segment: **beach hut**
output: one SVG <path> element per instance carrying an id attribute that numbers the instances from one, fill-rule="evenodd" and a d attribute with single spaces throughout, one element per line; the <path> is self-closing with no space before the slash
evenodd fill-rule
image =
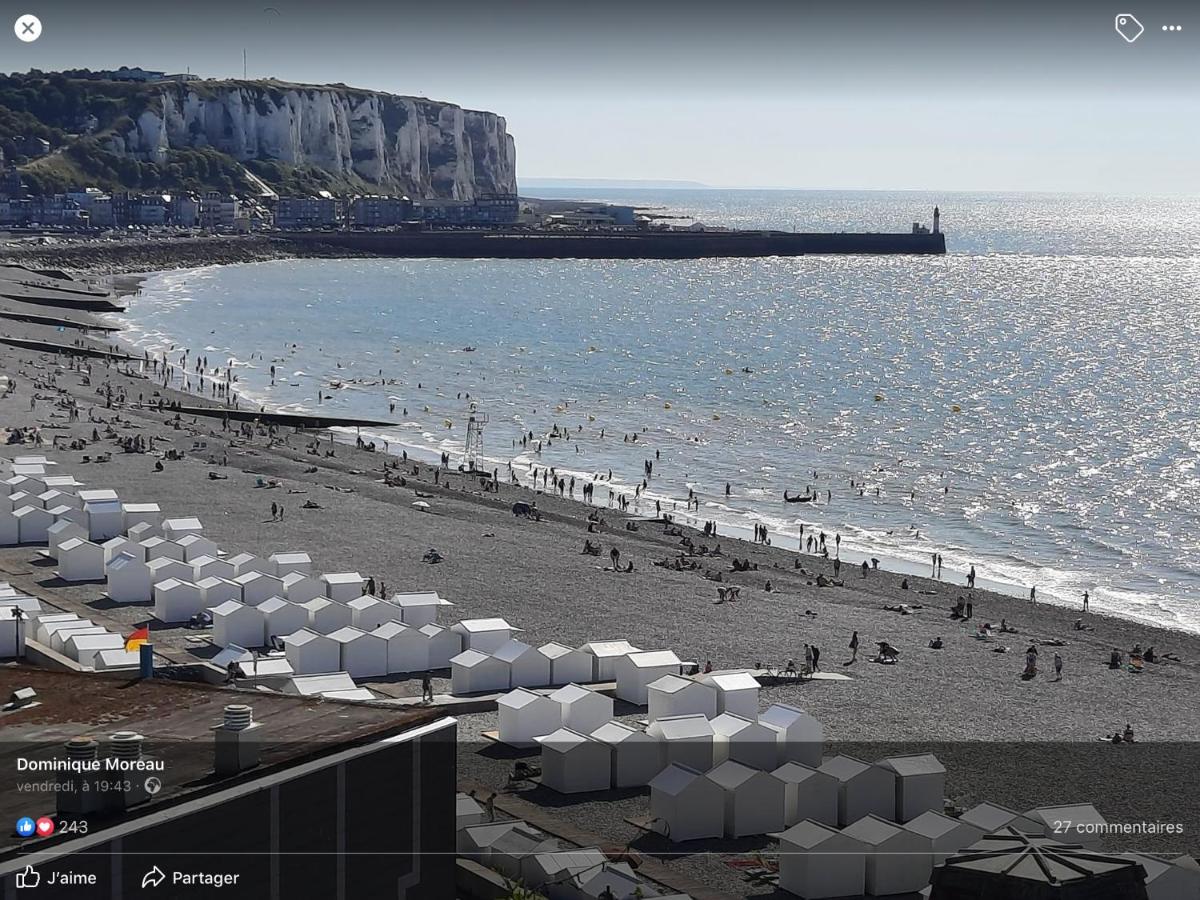
<path id="1" fill-rule="evenodd" d="M 610 786 L 611 760 L 611 747 L 605 743 L 566 728 L 559 728 L 546 735 L 538 737 L 537 741 L 541 746 L 542 785 L 563 794 L 568 794 L 608 790 Z"/>
<path id="2" fill-rule="evenodd" d="M 86 620 L 75 623 L 62 623 L 52 629 L 48 646 L 57 653 L 66 654 L 66 641 L 74 635 L 100 635 L 111 634 L 106 628 Z"/>
<path id="3" fill-rule="evenodd" d="M 123 530 L 126 532 L 136 525 L 145 524 L 157 529 L 161 529 L 162 514 L 158 503 L 122 503 Z"/>
<path id="4" fill-rule="evenodd" d="M 714 737 L 714 761 L 719 763 L 729 759 L 753 768 L 770 772 L 777 768 L 779 761 L 779 751 L 775 732 L 753 720 L 729 713 L 722 713 L 711 720 Z"/>
<path id="5" fill-rule="evenodd" d="M 944 807 L 946 769 L 931 753 L 890 757 L 879 761 L 877 765 L 894 773 L 896 786 L 895 822 L 906 822 L 930 810 L 941 811 Z"/>
<path id="6" fill-rule="evenodd" d="M 696 769 L 676 763 L 667 766 L 650 781 L 650 813 L 652 817 L 650 827 L 675 842 L 723 837 L 725 829 L 725 800 L 723 788 Z"/>
<path id="7" fill-rule="evenodd" d="M 71 538 L 62 542 L 58 548 L 58 574 L 63 581 L 72 582 L 100 581 L 105 579 L 104 551 L 101 546 L 90 541 L 78 538 Z"/>
<path id="8" fill-rule="evenodd" d="M 50 512 L 41 507 L 35 506 L 23 506 L 12 513 L 17 522 L 18 536 L 18 542 L 24 544 L 39 543 L 46 543 L 48 539 L 48 529 L 55 521 Z"/>
<path id="9" fill-rule="evenodd" d="M 828 898 L 859 897 L 864 893 L 867 848 L 857 840 L 825 824 L 806 820 L 793 825 L 779 836 L 779 887 L 806 900 L 824 900 Z"/>
<path id="10" fill-rule="evenodd" d="M 175 542 L 183 549 L 185 561 L 192 563 L 203 557 L 215 558 L 219 556 L 219 548 L 215 542 L 198 533 L 190 533 L 178 538 Z"/>
<path id="11" fill-rule="evenodd" d="M 734 672 L 703 675 L 701 680 L 715 689 L 717 697 L 717 713 L 729 713 L 750 719 L 756 719 L 759 713 L 759 699 L 760 685 L 756 678 L 747 672 Z"/>
<path id="12" fill-rule="evenodd" d="M 37 495 L 37 504 L 48 510 L 56 508 L 60 506 L 66 506 L 76 509 L 80 509 L 82 504 L 78 497 L 73 495 L 69 495 L 54 489 L 48 489 Z"/>
<path id="13" fill-rule="evenodd" d="M 246 605 L 233 600 L 228 600 L 210 610 L 213 620 L 213 644 L 223 647 L 233 644 L 249 648 L 263 646 L 264 623 L 262 615 L 256 607 Z"/>
<path id="14" fill-rule="evenodd" d="M 369 595 L 365 595 L 352 600 L 347 605 L 351 612 L 351 621 L 354 626 L 365 631 L 370 631 L 389 621 L 400 621 L 401 617 L 399 608 L 381 599 Z"/>
<path id="15" fill-rule="evenodd" d="M 976 827 L 988 834 L 1010 827 L 1022 833 L 1036 835 L 1044 835 L 1045 829 L 1044 823 L 1028 818 L 1015 811 L 997 804 L 983 802 L 963 813 L 960 820 Z"/>
<path id="16" fill-rule="evenodd" d="M 111 499 L 87 501 L 83 503 L 83 509 L 91 540 L 100 542 L 119 535 L 125 532 L 124 518 L 120 501 L 116 498 Z"/>
<path id="17" fill-rule="evenodd" d="M 47 540 L 49 555 L 57 559 L 59 546 L 62 542 L 74 538 L 86 540 L 89 536 L 86 528 L 74 522 L 67 520 L 61 520 L 53 523 L 47 530 Z"/>
<path id="18" fill-rule="evenodd" d="M 363 590 L 365 579 L 357 572 L 343 572 L 339 573 L 327 573 L 319 577 L 325 587 L 325 593 L 327 597 L 338 602 L 345 603 L 363 595 Z"/>
<path id="19" fill-rule="evenodd" d="M 243 552 L 228 558 L 228 562 L 234 567 L 235 577 L 252 572 L 259 572 L 265 574 L 273 574 L 273 566 L 265 560 L 253 554 Z"/>
<path id="20" fill-rule="evenodd" d="M 620 699 L 638 706 L 645 706 L 648 701 L 648 685 L 663 676 L 671 674 L 678 675 L 680 670 L 680 661 L 673 651 L 667 650 L 641 651 L 628 654 L 617 659 L 614 667 L 616 675 L 616 696 Z"/>
<path id="21" fill-rule="evenodd" d="M 125 639 L 120 635 L 109 632 L 93 634 L 83 634 L 76 632 L 64 640 L 64 650 L 66 655 L 84 667 L 95 668 L 95 655 L 102 651 L 124 649 Z"/>
<path id="22" fill-rule="evenodd" d="M 787 704 L 773 704 L 758 715 L 758 722 L 775 731 L 780 753 L 780 762 L 793 761 L 815 768 L 821 766 L 824 750 L 824 732 L 820 722 L 803 710 Z"/>
<path id="23" fill-rule="evenodd" d="M 390 601 L 400 608 L 404 624 L 418 628 L 431 623 L 437 623 L 440 608 L 454 606 L 451 602 L 440 597 L 436 591 L 418 591 L 414 592 L 399 592 L 392 595 Z"/>
<path id="24" fill-rule="evenodd" d="M 234 568 L 228 561 L 209 555 L 203 555 L 187 561 L 192 567 L 194 579 L 198 582 L 209 577 L 217 577 L 232 582 L 237 576 Z"/>
<path id="25" fill-rule="evenodd" d="M 534 744 L 534 738 L 550 734 L 562 726 L 560 705 L 549 697 L 519 687 L 499 698 L 497 702 L 499 715 L 498 735 L 500 740 L 514 746 Z"/>
<path id="26" fill-rule="evenodd" d="M 555 642 L 548 642 L 538 648 L 538 652 L 550 662 L 550 679 L 549 684 L 557 686 L 575 683 L 584 683 L 592 680 L 592 658 L 580 651 Z"/>
<path id="27" fill-rule="evenodd" d="M 169 540 L 177 541 L 187 535 L 195 534 L 199 535 L 203 533 L 203 526 L 199 519 L 194 517 L 165 518 L 161 525 L 163 536 Z"/>
<path id="28" fill-rule="evenodd" d="M 958 853 L 980 840 L 986 834 L 983 830 L 958 818 L 953 818 L 935 810 L 929 810 L 903 823 L 905 829 L 921 836 L 930 841 L 932 854 L 933 865 L 939 865 L 949 857 Z"/>
<path id="29" fill-rule="evenodd" d="M 640 787 L 647 785 L 664 767 L 663 758 L 663 745 L 658 740 L 619 721 L 609 721 L 591 732 L 592 737 L 609 745 L 612 749 L 611 766 L 611 784 L 617 788 Z"/>
<path id="30" fill-rule="evenodd" d="M 537 854 L 563 849 L 563 845 L 559 840 L 543 833 L 521 821 L 518 827 L 510 830 L 498 837 L 490 846 L 488 856 L 488 866 L 510 881 L 527 883 L 527 872 L 531 867 L 533 860 Z"/>
<path id="31" fill-rule="evenodd" d="M 38 495 L 22 489 L 18 489 L 5 494 L 0 491 L 0 509 L 6 510 L 11 512 L 24 506 L 40 506 L 36 499 Z"/>
<path id="32" fill-rule="evenodd" d="M 278 596 L 283 597 L 284 589 L 282 581 L 274 576 L 259 572 L 246 572 L 237 576 L 232 580 L 242 589 L 242 602 L 248 605 L 256 606 L 270 597 Z"/>
<path id="33" fill-rule="evenodd" d="M 385 641 L 387 657 L 387 674 L 393 674 L 412 670 L 404 668 L 404 649 L 406 641 L 406 633 L 414 631 L 396 620 L 383 623 L 372 630 L 372 634 Z"/>
<path id="34" fill-rule="evenodd" d="M 186 622 L 192 617 L 204 609 L 203 599 L 199 588 L 195 583 L 174 578 L 169 578 L 155 583 L 153 588 L 154 600 L 154 614 L 161 622 L 168 623 Z"/>
<path id="35" fill-rule="evenodd" d="M 464 619 L 452 625 L 451 630 L 460 636 L 463 648 L 476 650 L 485 653 L 491 653 L 510 640 L 514 632 L 520 631 L 509 624 L 502 618 Z"/>
<path id="36" fill-rule="evenodd" d="M 509 688 L 509 672 L 506 665 L 489 654 L 468 648 L 450 659 L 451 677 L 451 692 L 456 695 L 505 691 Z"/>
<path id="37" fill-rule="evenodd" d="M 1040 824 L 1043 836 L 1065 843 L 1079 844 L 1092 849 L 1100 849 L 1108 822 L 1091 803 L 1076 804 L 1036 807 L 1024 813 L 1024 818 Z"/>
<path id="38" fill-rule="evenodd" d="M 628 863 L 620 862 L 606 862 L 598 868 L 586 869 L 572 876 L 568 883 L 571 893 L 560 894 L 561 900 L 627 900 L 638 900 L 642 897 L 655 895 L 645 893 L 646 887 Z M 680 895 L 673 895 L 674 900 L 681 900 Z M 659 900 L 672 900 L 672 897 L 663 897 Z M 558 896 L 553 900 L 560 900 Z"/>
<path id="39" fill-rule="evenodd" d="M 137 669 L 140 664 L 140 655 L 138 651 L 128 651 L 121 648 L 117 649 L 100 650 L 93 657 L 93 668 L 97 671 L 109 671 Z"/>
<path id="40" fill-rule="evenodd" d="M 86 527 L 87 523 L 86 515 L 80 510 L 66 505 L 60 505 L 47 510 L 51 516 L 52 520 L 52 524 L 62 521 L 70 521 L 80 525 Z M 101 542 L 97 539 L 97 543 Z"/>
<path id="41" fill-rule="evenodd" d="M 280 578 L 289 574 L 299 574 L 308 576 L 312 574 L 312 562 L 308 553 L 297 551 L 289 551 L 285 552 L 277 552 L 271 555 L 268 560 L 273 566 L 273 574 Z"/>
<path id="42" fill-rule="evenodd" d="M 90 489 L 81 489 L 76 491 L 77 496 L 84 502 L 99 502 L 109 500 L 119 500 L 119 495 L 115 490 L 104 488 L 92 488 Z"/>
<path id="43" fill-rule="evenodd" d="M 293 671 L 299 675 L 326 673 L 334 673 L 340 671 L 341 645 L 329 637 L 306 628 L 284 637 L 285 656 Z"/>
<path id="44" fill-rule="evenodd" d="M 647 735 L 663 743 L 662 757 L 664 766 L 676 763 L 704 772 L 713 767 L 714 759 L 714 735 L 710 720 L 700 714 L 674 717 L 663 717 L 648 724 Z"/>
<path id="45" fill-rule="evenodd" d="M 533 647 L 518 640 L 509 640 L 493 651 L 491 655 L 507 667 L 509 679 L 509 687 L 541 687 L 550 684 L 550 662 Z"/>
<path id="46" fill-rule="evenodd" d="M 799 763 L 785 762 L 771 773 L 784 785 L 784 824 L 790 826 L 805 820 L 810 820 L 834 827 L 838 825 L 839 782 L 830 775 Z"/>
<path id="47" fill-rule="evenodd" d="M 143 561 L 131 554 L 122 552 L 108 562 L 105 571 L 107 596 L 115 603 L 136 603 L 150 601 L 153 596 L 153 579 L 150 569 Z"/>
<path id="48" fill-rule="evenodd" d="M 305 674 L 295 674 L 285 681 L 282 688 L 283 693 L 304 696 L 325 696 L 331 693 L 337 693 L 356 690 L 356 685 L 348 673 L 329 670 L 328 671 Z M 316 636 L 324 640 L 324 636 Z"/>
<path id="49" fill-rule="evenodd" d="M 463 648 L 461 636 L 457 633 L 436 624 L 431 623 L 416 630 L 426 638 L 427 668 L 432 669 L 439 669 L 450 668 L 452 658 L 459 654 Z"/>
<path id="50" fill-rule="evenodd" d="M 133 541 L 124 536 L 117 536 L 106 541 L 101 545 L 105 552 L 105 564 L 109 562 L 121 553 L 127 553 L 144 562 L 145 558 L 145 551 L 139 542 Z"/>
<path id="51" fill-rule="evenodd" d="M 308 611 L 301 606 L 277 597 L 272 597 L 255 607 L 262 617 L 263 631 L 260 640 L 261 645 L 271 646 L 271 638 L 282 638 L 306 627 L 308 623 Z"/>
<path id="52" fill-rule="evenodd" d="M 455 803 L 455 830 L 457 834 L 467 827 L 483 823 L 485 819 L 485 814 L 483 808 L 473 796 L 462 792 L 457 792 Z"/>
<path id="53" fill-rule="evenodd" d="M 93 624 L 88 620 L 82 620 L 76 613 L 48 613 L 39 617 L 35 625 L 31 623 L 25 623 L 35 630 L 30 632 L 36 641 L 44 646 L 49 646 L 53 630 L 59 623 L 70 622 L 76 623 L 85 621 L 89 624 Z"/>
<path id="54" fill-rule="evenodd" d="M 184 549 L 178 544 L 160 537 L 152 537 L 144 540 L 141 544 L 146 561 L 149 562 L 160 559 L 170 559 L 180 561 L 184 561 Z"/>
<path id="55" fill-rule="evenodd" d="M 0 546 L 13 546 L 19 544 L 19 521 L 11 510 L 0 509 Z"/>
<path id="56" fill-rule="evenodd" d="M 600 849 L 592 847 L 556 850 L 536 853 L 526 861 L 524 882 L 527 887 L 536 889 L 549 884 L 548 894 L 555 900 L 566 897 L 565 891 L 574 891 L 567 883 L 577 875 L 587 878 L 588 874 L 600 871 L 609 861 Z M 614 898 L 622 895 L 613 893 Z"/>
<path id="57" fill-rule="evenodd" d="M 632 653 L 640 652 L 640 649 L 623 640 L 609 640 L 607 641 L 592 641 L 584 644 L 578 649 L 592 658 L 593 664 L 592 674 L 589 680 L 596 681 L 614 681 L 616 677 L 616 663 L 619 659 Z"/>
<path id="58" fill-rule="evenodd" d="M 825 760 L 819 767 L 819 771 L 831 776 L 839 782 L 839 825 L 844 826 L 872 813 L 886 820 L 895 820 L 895 775 L 890 771 L 846 755 L 837 755 Z"/>
<path id="59" fill-rule="evenodd" d="M 611 698 L 596 691 L 592 691 L 575 684 L 568 684 L 552 692 L 548 697 L 560 706 L 560 721 L 563 726 L 582 733 L 590 734 L 613 718 L 614 704 Z"/>
<path id="60" fill-rule="evenodd" d="M 724 821 L 725 837 L 733 838 L 778 832 L 784 828 L 785 786 L 770 773 L 755 769 L 732 760 L 726 760 L 707 772 L 706 777 L 722 788 L 724 799 Z"/>
<path id="61" fill-rule="evenodd" d="M 294 603 L 302 604 L 314 599 L 325 597 L 324 586 L 320 580 L 308 575 L 293 572 L 279 576 L 284 588 L 284 595 L 287 600 Z"/>
<path id="62" fill-rule="evenodd" d="M 152 537 L 162 537 L 161 528 L 156 527 L 146 523 L 141 523 L 127 528 L 125 536 L 130 540 L 140 544 Z"/>
<path id="63" fill-rule="evenodd" d="M 667 674 L 662 676 L 647 685 L 648 720 L 653 721 L 659 717 L 698 714 L 710 719 L 717 715 L 717 692 L 710 684 L 673 674 Z"/>
<path id="64" fill-rule="evenodd" d="M 340 644 L 340 670 L 348 672 L 355 679 L 383 676 L 387 674 L 387 642 L 382 638 L 350 625 L 331 632 L 328 637 Z"/>
<path id="65" fill-rule="evenodd" d="M 195 582 L 201 591 L 203 605 L 207 608 L 215 607 L 229 600 L 241 601 L 242 594 L 240 586 L 229 580 L 215 576 L 211 576 L 199 580 Z"/>
<path id="66" fill-rule="evenodd" d="M 871 813 L 844 827 L 843 834 L 862 843 L 867 849 L 865 864 L 865 888 L 867 895 L 882 896 L 920 891 L 929 884 L 932 868 L 932 845 L 930 839 Z"/>
<path id="67" fill-rule="evenodd" d="M 1173 858 L 1144 854 L 1129 854 L 1128 858 L 1141 864 L 1146 873 L 1145 884 L 1147 900 L 1196 900 L 1200 895 L 1200 867 L 1191 856 L 1182 856 Z"/>
<path id="68" fill-rule="evenodd" d="M 152 560 L 148 560 L 146 564 L 149 570 L 154 583 L 172 578 L 182 581 L 191 581 L 194 576 L 191 566 L 183 561 L 169 558 L 160 558 Z"/>
<path id="69" fill-rule="evenodd" d="M 29 629 L 35 625 L 17 617 L 15 606 L 6 605 L 0 607 L 0 659 L 12 659 L 24 656 L 25 650 L 25 643 L 29 633 Z"/>
<path id="70" fill-rule="evenodd" d="M 457 836 L 457 855 L 486 866 L 486 860 L 492 844 L 502 835 L 516 827 L 526 823 L 515 821 L 504 821 L 470 825 L 466 826 Z"/>

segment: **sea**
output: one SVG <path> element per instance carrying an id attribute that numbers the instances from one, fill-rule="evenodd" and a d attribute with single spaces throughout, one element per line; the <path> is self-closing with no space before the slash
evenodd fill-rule
<path id="1" fill-rule="evenodd" d="M 764 524 L 774 545 L 794 547 L 815 530 L 851 566 L 873 557 L 884 567 L 926 576 L 941 553 L 944 579 L 960 583 L 973 565 L 983 586 L 1079 608 L 1085 590 L 1095 610 L 1200 633 L 1200 199 L 1039 194 L 608 189 L 540 189 L 539 196 L 601 199 L 716 226 L 823 231 L 907 231 L 939 205 L 949 253 L 942 257 L 850 256 L 682 261 L 298 260 L 180 270 L 150 276 L 128 307 L 128 338 L 147 350 L 206 357 L 210 367 L 233 365 L 244 404 L 388 420 L 392 426 L 362 429 L 363 438 L 418 459 L 464 458 L 469 414 L 482 421 L 482 465 L 528 482 L 530 466 L 551 466 L 578 485 L 600 476 L 595 501 L 607 507 L 609 489 L 634 501 L 649 459 L 654 471 L 633 509 L 648 516 L 663 508 L 685 521 L 715 520 L 721 533 L 744 535 Z M 783 492 L 817 496 L 815 503 L 784 503 Z M 699 511 L 685 512 L 689 490 L 699 499 Z"/>

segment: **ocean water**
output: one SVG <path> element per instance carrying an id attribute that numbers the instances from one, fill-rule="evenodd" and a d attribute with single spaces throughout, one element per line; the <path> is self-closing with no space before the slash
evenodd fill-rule
<path id="1" fill-rule="evenodd" d="M 840 535 L 843 560 L 877 556 L 906 571 L 928 573 L 931 553 L 943 554 L 947 579 L 975 564 L 981 579 L 1023 595 L 1036 584 L 1040 600 L 1075 604 L 1087 589 L 1097 610 L 1200 632 L 1200 286 L 1200 200 L 1036 195 L 710 191 L 588 191 L 589 196 L 653 207 L 715 224 L 807 230 L 905 230 L 939 203 L 950 252 L 944 257 L 825 257 L 688 261 L 303 260 L 172 272 L 151 277 L 130 305 L 131 338 L 148 349 L 189 348 L 216 366 L 235 360 L 239 392 L 269 406 L 389 419 L 398 425 L 371 433 L 414 456 L 462 455 L 469 402 L 488 414 L 483 453 L 502 473 L 509 461 L 525 481 L 530 462 L 584 478 L 611 471 L 614 489 L 632 494 L 648 458 L 660 455 L 640 510 L 682 502 L 691 487 L 701 499 L 699 516 L 739 530 L 759 521 L 785 546 L 810 527 Z M 572 435 L 544 443 L 540 454 L 519 445 L 522 433 L 544 437 L 556 425 Z M 810 486 L 822 495 L 818 504 L 784 504 L 783 490 L 802 493 Z"/>

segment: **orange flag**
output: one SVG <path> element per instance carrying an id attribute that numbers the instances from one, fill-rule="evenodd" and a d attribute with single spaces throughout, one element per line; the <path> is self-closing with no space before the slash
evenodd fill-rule
<path id="1" fill-rule="evenodd" d="M 125 647 L 125 651 L 131 651 L 136 650 L 143 644 L 149 642 L 150 634 L 148 626 L 143 626 L 133 631 L 126 640 Z"/>

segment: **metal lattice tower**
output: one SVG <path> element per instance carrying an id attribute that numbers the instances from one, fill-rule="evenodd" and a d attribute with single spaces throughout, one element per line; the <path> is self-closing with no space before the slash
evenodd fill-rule
<path id="1" fill-rule="evenodd" d="M 483 450 L 483 426 L 489 422 L 489 417 L 487 413 L 478 412 L 474 403 L 471 403 L 467 426 L 464 464 L 468 471 L 475 471 Z"/>

